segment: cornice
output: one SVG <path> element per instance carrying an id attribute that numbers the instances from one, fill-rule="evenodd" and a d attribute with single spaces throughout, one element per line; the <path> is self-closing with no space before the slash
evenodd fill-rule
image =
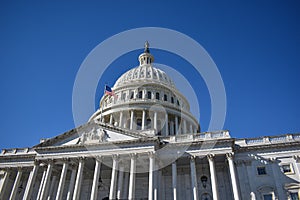
<path id="1" fill-rule="evenodd" d="M 290 141 L 292 142 L 280 143 L 263 144 L 252 146 L 241 146 L 235 145 L 235 150 L 238 152 L 245 152 L 251 150 L 263 150 L 272 149 L 285 148 L 293 146 L 295 147 L 299 147 L 300 145 L 300 141 Z"/>
<path id="2" fill-rule="evenodd" d="M 76 134 L 78 135 L 80 132 L 87 128 L 94 127 L 102 128 L 106 130 L 114 131 L 114 132 L 137 138 L 145 137 L 145 135 L 135 131 L 123 129 L 108 124 L 102 123 L 95 123 L 94 120 L 83 125 L 66 132 L 53 138 L 49 139 L 46 140 L 46 141 L 34 146 L 34 148 L 37 147 L 41 147 L 50 146 L 54 144 L 58 141 L 67 138 Z"/>

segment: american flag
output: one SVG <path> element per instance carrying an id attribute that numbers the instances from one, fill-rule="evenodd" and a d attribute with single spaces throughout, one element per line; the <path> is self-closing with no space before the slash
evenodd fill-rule
<path id="1" fill-rule="evenodd" d="M 113 97 L 117 98 L 117 96 L 111 88 L 112 87 L 110 87 L 106 85 L 105 86 L 105 94 L 111 96 L 115 96 Z"/>

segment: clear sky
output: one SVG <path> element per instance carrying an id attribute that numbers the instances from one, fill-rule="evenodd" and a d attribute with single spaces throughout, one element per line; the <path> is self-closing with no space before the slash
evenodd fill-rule
<path id="1" fill-rule="evenodd" d="M 227 98 L 227 113 L 224 128 L 231 131 L 231 136 L 238 138 L 263 136 L 299 132 L 300 128 L 300 108 L 299 104 L 300 94 L 300 1 L 246 1 L 242 3 L 238 1 L 196 1 L 134 1 L 0 1 L 0 8 L 0 113 L 1 132 L 0 148 L 29 147 L 38 143 L 40 138 L 50 138 L 74 128 L 72 109 L 72 90 L 77 71 L 90 51 L 107 38 L 125 30 L 142 27 L 164 27 L 184 33 L 195 40 L 204 47 L 216 64 L 224 81 Z M 204 132 L 207 128 L 210 118 L 210 100 L 208 91 L 202 78 L 189 69 L 186 61 L 169 52 L 152 49 L 151 53 L 155 56 L 156 61 L 173 67 L 189 79 L 192 86 L 197 89 L 197 94 L 200 104 L 200 123 Z M 100 81 L 95 101 L 98 102 L 103 92 L 103 85 L 106 81 L 111 87 L 119 76 L 129 69 L 138 65 L 137 57 L 143 49 L 143 43 L 140 49 L 120 57 L 107 69 Z"/>

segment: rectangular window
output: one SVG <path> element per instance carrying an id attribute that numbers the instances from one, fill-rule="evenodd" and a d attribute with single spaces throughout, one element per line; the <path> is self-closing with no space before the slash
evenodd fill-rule
<path id="1" fill-rule="evenodd" d="M 291 164 L 283 164 L 282 166 L 281 164 L 281 169 L 283 173 L 288 174 L 289 173 L 293 173 L 292 169 Z"/>
<path id="2" fill-rule="evenodd" d="M 271 194 L 264 194 L 263 196 L 263 200 L 273 200 L 273 195 Z"/>
<path id="3" fill-rule="evenodd" d="M 258 175 L 266 175 L 267 173 L 266 174 L 266 170 L 265 166 L 259 166 L 261 167 L 257 167 L 257 171 Z"/>

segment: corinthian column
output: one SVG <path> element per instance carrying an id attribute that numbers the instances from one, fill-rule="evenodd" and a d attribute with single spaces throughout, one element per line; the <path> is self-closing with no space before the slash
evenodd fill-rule
<path id="1" fill-rule="evenodd" d="M 154 163 L 155 165 L 154 158 L 155 160 L 154 154 L 155 153 L 151 152 L 149 154 L 149 180 L 148 195 L 148 200 L 153 200 L 153 181 Z"/>
<path id="2" fill-rule="evenodd" d="M 131 154 L 130 157 L 131 157 L 130 170 L 129 186 L 128 197 L 129 200 L 133 200 L 135 197 L 135 179 L 136 173 L 135 175 L 136 171 L 136 159 L 137 155 L 135 154 Z"/>
<path id="3" fill-rule="evenodd" d="M 95 160 L 96 164 L 95 162 L 94 176 L 93 179 L 93 183 L 92 187 L 91 196 L 90 200 L 95 200 L 97 199 L 98 191 L 99 176 L 100 174 L 101 164 L 102 158 L 100 157 L 96 157 Z"/>
<path id="4" fill-rule="evenodd" d="M 83 170 L 84 166 L 84 158 L 79 158 L 79 162 L 77 174 L 75 185 L 74 193 L 73 196 L 73 200 L 78 200 L 80 197 L 80 191 L 82 183 Z"/>
<path id="5" fill-rule="evenodd" d="M 53 161 L 49 161 L 49 162 L 46 173 L 45 178 L 41 192 L 40 200 L 42 200 L 46 199 L 46 198 L 48 191 L 50 181 L 53 165 Z"/>
<path id="6" fill-rule="evenodd" d="M 57 192 L 56 196 L 56 200 L 61 200 L 62 198 L 63 191 L 65 183 L 66 173 L 67 175 L 68 164 L 68 160 L 65 160 L 63 164 L 63 166 L 60 178 Z"/>
<path id="7" fill-rule="evenodd" d="M 168 113 L 166 113 L 165 116 L 165 136 L 168 136 L 169 134 L 168 120 Z"/>
<path id="8" fill-rule="evenodd" d="M 119 168 L 119 172 L 117 173 L 119 173 L 118 180 L 117 195 L 117 199 L 122 199 L 122 198 L 123 194 L 122 196 L 123 190 L 122 191 L 123 185 L 123 181 L 124 171 L 124 167 L 122 164 Z"/>
<path id="9" fill-rule="evenodd" d="M 133 128 L 134 120 L 134 112 L 135 111 L 131 110 L 130 121 L 130 130 L 134 129 Z"/>
<path id="10" fill-rule="evenodd" d="M 175 116 L 175 135 L 178 135 L 179 134 L 178 125 L 178 118 L 179 117 Z"/>
<path id="11" fill-rule="evenodd" d="M 228 161 L 230 173 L 232 185 L 233 192 L 234 198 L 234 200 L 238 200 L 240 199 L 238 189 L 235 170 L 233 159 L 233 153 L 227 153 L 226 156 Z"/>
<path id="12" fill-rule="evenodd" d="M 119 123 L 119 127 L 123 128 L 123 111 L 120 112 Z"/>
<path id="13" fill-rule="evenodd" d="M 191 176 L 191 182 L 192 186 L 193 198 L 194 200 L 198 200 L 198 193 L 197 178 L 196 170 L 195 161 L 195 157 L 193 156 L 191 156 L 190 160 Z"/>
<path id="14" fill-rule="evenodd" d="M 109 199 L 116 199 L 116 188 L 117 178 L 118 162 L 118 155 L 113 155 L 113 164 L 112 168 L 111 181 L 110 188 Z"/>
<path id="15" fill-rule="evenodd" d="M 220 199 L 219 198 L 218 196 L 217 181 L 215 167 L 214 159 L 214 155 L 210 154 L 207 156 L 208 160 L 210 169 L 211 180 L 212 186 L 213 199 L 216 200 Z"/>
<path id="16" fill-rule="evenodd" d="M 39 162 L 35 161 L 34 164 L 32 171 L 31 170 L 30 174 L 28 178 L 28 181 L 26 186 L 23 198 L 23 200 L 30 200 L 33 186 L 35 182 L 39 166 Z M 1 196 L 0 198 L 1 200 Z"/>
<path id="17" fill-rule="evenodd" d="M 16 196 L 19 184 L 21 179 L 22 173 L 22 169 L 20 168 L 18 168 L 18 170 L 14 183 L 10 196 L 9 200 L 14 200 Z"/>
<path id="18" fill-rule="evenodd" d="M 157 113 L 155 110 L 154 115 L 153 125 L 155 130 L 157 131 Z"/>
<path id="19" fill-rule="evenodd" d="M 37 198 L 35 199 L 39 200 L 40 199 L 42 190 L 45 180 L 47 169 L 47 167 L 46 169 L 44 165 L 43 167 L 43 173 L 40 184 L 37 196 Z"/>
<path id="20" fill-rule="evenodd" d="M 70 181 L 68 189 L 67 196 L 66 200 L 70 200 L 72 199 L 74 184 L 76 176 L 76 169 L 72 169 Z"/>
<path id="21" fill-rule="evenodd" d="M 145 125 L 146 111 L 144 110 L 142 110 L 142 125 L 141 129 L 144 130 L 145 129 Z"/>
<path id="22" fill-rule="evenodd" d="M 8 170 L 6 170 L 2 183 L 0 186 L 0 199 L 2 199 L 5 191 L 6 190 L 6 186 L 9 179 L 10 173 L 10 171 Z"/>

